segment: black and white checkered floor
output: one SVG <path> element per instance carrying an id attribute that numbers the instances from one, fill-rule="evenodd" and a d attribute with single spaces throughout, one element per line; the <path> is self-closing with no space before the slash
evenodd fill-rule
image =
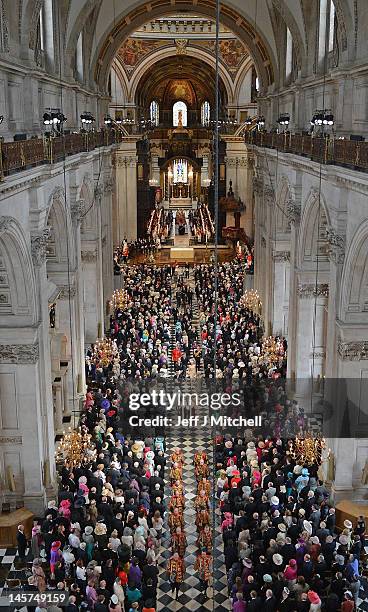
<path id="1" fill-rule="evenodd" d="M 171 587 L 165 570 L 167 561 L 170 556 L 170 534 L 167 529 L 163 540 L 163 548 L 162 559 L 160 563 L 160 577 L 158 593 L 157 612 L 171 612 L 179 610 L 198 612 L 213 610 L 221 612 L 231 610 L 228 596 L 226 572 L 224 564 L 222 540 L 217 511 L 211 512 L 214 523 L 212 527 L 214 548 L 213 553 L 214 561 L 212 585 L 207 592 L 210 597 L 206 598 L 201 592 L 197 575 L 194 566 L 199 549 L 196 543 L 197 535 L 195 523 L 195 512 L 194 503 L 197 485 L 194 472 L 193 458 L 196 451 L 203 450 L 208 454 L 210 470 L 212 470 L 213 447 L 210 434 L 203 431 L 188 435 L 188 430 L 184 431 L 177 430 L 167 439 L 167 453 L 170 454 L 175 447 L 179 447 L 183 452 L 185 460 L 183 471 L 183 480 L 185 488 L 186 507 L 184 513 L 185 527 L 188 543 L 185 556 L 186 573 L 177 602 L 171 592 Z M 166 494 L 170 496 L 170 489 L 167 485 Z"/>

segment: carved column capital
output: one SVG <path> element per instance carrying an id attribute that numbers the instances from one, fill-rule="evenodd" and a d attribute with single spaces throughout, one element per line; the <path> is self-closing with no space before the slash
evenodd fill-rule
<path id="1" fill-rule="evenodd" d="M 274 201 L 275 200 L 274 191 L 273 187 L 269 185 L 265 185 L 264 188 L 263 192 L 265 200 L 271 205 Z"/>
<path id="2" fill-rule="evenodd" d="M 290 199 L 289 199 L 286 204 L 286 214 L 290 225 L 291 224 L 295 224 L 299 223 L 301 215 L 301 205 L 297 204 L 294 200 Z"/>
<path id="3" fill-rule="evenodd" d="M 10 229 L 12 222 L 12 218 L 9 216 L 4 216 L 0 217 L 0 235 L 6 231 Z"/>
<path id="4" fill-rule="evenodd" d="M 106 179 L 104 183 L 104 193 L 107 195 L 112 193 L 114 189 L 114 182 L 112 178 L 113 177 L 110 177 Z"/>
<path id="5" fill-rule="evenodd" d="M 261 194 L 263 190 L 263 182 L 259 177 L 255 177 L 253 181 L 253 191 L 254 193 Z"/>
<path id="6" fill-rule="evenodd" d="M 75 202 L 75 203 L 71 205 L 71 213 L 72 219 L 75 223 L 79 223 L 85 211 L 85 201 L 84 199 L 80 199 Z"/>
<path id="7" fill-rule="evenodd" d="M 64 285 L 58 286 L 59 292 L 59 299 L 65 299 L 74 298 L 76 295 L 76 286 L 72 283 L 69 288 L 69 285 Z"/>
<path id="8" fill-rule="evenodd" d="M 95 251 L 87 251 L 87 250 L 81 252 L 81 258 L 83 262 L 87 262 L 90 263 L 96 261 L 97 257 L 97 252 Z"/>
<path id="9" fill-rule="evenodd" d="M 0 363 L 21 364 L 34 364 L 38 361 L 39 357 L 39 343 L 33 344 L 11 345 L 0 344 Z"/>
<path id="10" fill-rule="evenodd" d="M 297 293 L 299 297 L 304 299 L 308 299 L 316 297 L 328 297 L 329 293 L 329 288 L 328 284 L 320 284 L 316 285 L 312 283 L 302 283 L 298 285 Z"/>
<path id="11" fill-rule="evenodd" d="M 337 264 L 343 264 L 345 256 L 345 238 L 338 233 L 334 228 L 330 226 L 326 229 L 325 236 L 326 240 L 328 244 L 328 254 L 330 261 L 331 261 Z"/>
<path id="12" fill-rule="evenodd" d="M 48 241 L 50 237 L 51 233 L 51 228 L 47 227 L 45 229 L 35 233 L 31 234 L 31 253 L 33 262 L 35 267 L 41 267 L 46 260 L 47 254 L 47 249 Z"/>
<path id="13" fill-rule="evenodd" d="M 96 203 L 100 203 L 104 192 L 104 188 L 102 184 L 99 183 L 95 186 L 94 191 L 94 195 Z"/>
<path id="14" fill-rule="evenodd" d="M 231 168 L 235 168 L 237 164 L 237 160 L 236 157 L 232 157 L 226 156 L 225 160 L 226 164 L 227 167 Z"/>
<path id="15" fill-rule="evenodd" d="M 289 262 L 290 260 L 290 252 L 288 251 L 274 251 L 273 254 L 273 260 L 276 262 Z"/>
<path id="16" fill-rule="evenodd" d="M 341 359 L 345 361 L 355 361 L 368 360 L 368 341 L 360 341 L 344 342 L 340 339 L 338 342 L 338 353 Z"/>

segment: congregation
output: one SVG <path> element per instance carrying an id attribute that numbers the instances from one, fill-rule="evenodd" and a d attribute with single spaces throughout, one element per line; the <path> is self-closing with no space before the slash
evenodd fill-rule
<path id="1" fill-rule="evenodd" d="M 112 351 L 109 357 L 91 348 L 86 357 L 87 393 L 79 424 L 81 434 L 88 440 L 81 461 L 60 463 L 59 500 L 49 502 L 45 515 L 35 522 L 31 539 L 32 571 L 28 586 L 35 589 L 68 589 L 69 596 L 68 612 L 86 609 L 96 612 L 156 612 L 159 583 L 165 580 L 178 600 L 188 575 L 184 557 L 187 546 L 184 510 L 187 503 L 193 503 L 197 551 L 194 566 L 205 602 L 213 576 L 212 552 L 216 525 L 215 503 L 219 506 L 226 569 L 228 573 L 229 605 L 234 612 L 270 610 L 308 612 L 331 611 L 353 612 L 362 583 L 362 553 L 366 526 L 362 517 L 354 527 L 348 520 L 340 535 L 335 529 L 335 513 L 317 465 L 299 465 L 293 457 L 289 440 L 272 437 L 251 438 L 246 431 L 234 438 L 229 434 L 218 434 L 214 442 L 215 483 L 211 481 L 209 456 L 202 450 L 193 455 L 196 490 L 194 501 L 187 502 L 183 474 L 185 461 L 180 447 L 167 455 L 165 437 L 157 434 L 132 436 L 126 433 L 126 413 L 130 383 L 161 378 L 223 378 L 231 387 L 242 379 L 263 381 L 262 392 L 271 406 L 278 405 L 283 416 L 296 417 L 295 406 L 284 396 L 278 378 L 285 376 L 286 341 L 274 338 L 274 361 L 265 347 L 260 316 L 241 303 L 243 277 L 239 261 L 221 265 L 216 287 L 211 266 L 184 267 L 124 266 L 124 303 L 115 302 L 110 320 L 109 340 Z M 166 529 L 170 534 L 170 555 L 166 557 L 162 539 Z M 200 306 L 199 326 L 193 320 L 195 302 Z M 24 536 L 18 535 L 19 553 L 25 556 Z M 159 574 L 163 555 L 166 560 L 164 573 Z M 215 349 L 217 368 L 213 371 Z"/>

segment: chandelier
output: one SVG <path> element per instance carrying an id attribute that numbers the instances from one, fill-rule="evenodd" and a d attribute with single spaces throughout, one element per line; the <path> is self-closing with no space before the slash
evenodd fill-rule
<path id="1" fill-rule="evenodd" d="M 102 338 L 104 339 L 97 340 L 95 344 L 93 349 L 92 358 L 96 365 L 100 365 L 104 367 L 108 366 L 114 359 L 118 354 L 118 349 L 115 341 L 108 338 Z"/>
<path id="2" fill-rule="evenodd" d="M 305 465 L 309 466 L 316 465 L 320 466 L 323 461 L 323 453 L 326 448 L 326 443 L 325 439 L 318 435 L 316 436 L 309 432 L 298 435 L 292 442 L 290 449 L 291 457 L 295 460 L 298 465 Z"/>
<path id="3" fill-rule="evenodd" d="M 261 303 L 260 297 L 257 291 L 253 289 L 245 291 L 239 302 L 240 306 L 248 309 L 258 314 L 260 314 L 262 306 L 262 301 Z"/>
<path id="4" fill-rule="evenodd" d="M 79 464 L 85 456 L 90 445 L 91 435 L 86 433 L 82 433 L 80 429 L 72 429 L 70 427 L 67 433 L 63 432 L 63 436 L 55 453 L 57 462 L 66 462 L 73 465 Z"/>
<path id="5" fill-rule="evenodd" d="M 284 346 L 282 341 L 274 336 L 270 336 L 263 339 L 262 345 L 262 353 L 264 357 L 265 362 L 271 364 L 279 363 L 280 357 L 284 357 Z"/>
<path id="6" fill-rule="evenodd" d="M 109 303 L 112 311 L 118 310 L 118 309 L 122 310 L 126 308 L 128 301 L 128 294 L 127 290 L 122 289 L 119 289 L 115 290 Z"/>

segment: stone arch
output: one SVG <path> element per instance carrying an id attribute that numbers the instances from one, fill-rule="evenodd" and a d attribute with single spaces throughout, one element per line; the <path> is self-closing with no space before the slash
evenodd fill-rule
<path id="1" fill-rule="evenodd" d="M 91 67 L 95 74 L 95 80 L 100 90 L 105 91 L 110 67 L 120 45 L 129 35 L 146 22 L 153 18 L 171 14 L 174 6 L 170 0 L 162 0 L 155 5 L 143 3 L 127 12 L 122 12 L 116 16 L 116 27 L 108 26 L 98 44 L 91 62 Z M 242 40 L 249 50 L 259 75 L 261 88 L 264 92 L 273 83 L 276 65 L 276 61 L 268 41 L 257 34 L 251 21 L 228 5 L 221 5 L 221 21 L 228 27 Z M 66 49 L 67 55 L 71 57 L 74 51 L 79 33 L 83 27 L 88 15 L 88 8 L 93 2 L 89 2 L 80 11 L 71 30 Z M 215 11 L 215 0 L 198 0 L 195 5 L 182 3 L 181 8 L 187 11 L 187 6 L 197 14 L 213 18 Z"/>
<path id="2" fill-rule="evenodd" d="M 153 62 L 155 63 L 166 58 L 169 58 L 174 56 L 172 47 L 157 50 L 145 58 L 135 73 L 130 84 L 129 100 L 132 102 L 136 99 L 137 90 L 146 73 L 152 68 Z M 198 58 L 207 64 L 213 69 L 215 68 L 215 58 L 209 53 L 192 45 L 187 45 L 186 50 L 186 56 Z M 220 76 L 226 92 L 228 103 L 234 103 L 234 87 L 227 71 L 221 62 L 220 63 L 219 70 Z"/>
<path id="3" fill-rule="evenodd" d="M 55 274 L 62 273 L 75 268 L 76 264 L 76 255 L 74 245 L 74 234 L 72 224 L 71 212 L 69 206 L 66 202 L 64 188 L 57 185 L 50 195 L 48 202 L 48 211 L 46 219 L 46 227 L 50 229 L 50 234 L 48 242 L 47 263 L 47 272 L 49 276 Z"/>
<path id="4" fill-rule="evenodd" d="M 21 227 L 15 219 L 9 216 L 2 216 L 0 220 L 0 327 L 32 326 L 37 322 L 37 306 L 35 276 L 32 258 Z"/>
<path id="5" fill-rule="evenodd" d="M 36 39 L 37 24 L 43 0 L 26 0 L 24 3 L 22 13 L 21 42 L 25 50 L 30 49 L 35 49 Z"/>
<path id="6" fill-rule="evenodd" d="M 249 56 L 242 64 L 236 76 L 234 86 L 234 104 L 239 104 L 239 98 L 244 78 L 248 74 L 249 70 L 252 70 L 253 64 L 252 60 Z"/>
<path id="7" fill-rule="evenodd" d="M 123 96 L 125 101 L 128 101 L 130 97 L 129 92 L 129 85 L 125 74 L 123 70 L 119 61 L 114 61 L 111 68 L 114 73 L 114 77 L 119 83 L 121 90 Z M 115 100 L 118 104 L 118 100 L 114 88 L 113 78 L 111 80 L 111 94 L 112 100 Z M 117 91 L 117 86 L 115 88 Z"/>
<path id="8" fill-rule="evenodd" d="M 328 210 L 324 198 L 317 188 L 313 187 L 310 192 L 302 210 L 299 239 L 298 266 L 314 270 L 318 260 L 318 264 L 328 260 L 328 243 L 326 237 L 327 230 L 330 225 Z"/>
<path id="9" fill-rule="evenodd" d="M 341 284 L 340 319 L 347 322 L 368 322 L 368 220 L 365 220 L 358 228 L 351 240 L 343 268 Z"/>
<path id="10" fill-rule="evenodd" d="M 289 29 L 291 33 L 296 56 L 296 63 L 299 70 L 303 67 L 303 62 L 306 58 L 306 47 L 305 45 L 297 23 L 292 13 L 284 1 L 285 0 L 272 0 L 273 8 L 276 9 L 286 25 Z M 278 34 L 275 32 L 275 36 Z"/>

